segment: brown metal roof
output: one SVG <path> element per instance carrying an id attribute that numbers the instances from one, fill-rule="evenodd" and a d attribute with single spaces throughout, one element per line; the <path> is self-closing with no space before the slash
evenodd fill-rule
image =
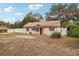
<path id="1" fill-rule="evenodd" d="M 39 25 L 39 26 L 44 27 L 51 27 L 60 26 L 60 21 L 48 21 L 46 22 L 32 22 L 24 25 L 23 27 L 35 27 Z"/>

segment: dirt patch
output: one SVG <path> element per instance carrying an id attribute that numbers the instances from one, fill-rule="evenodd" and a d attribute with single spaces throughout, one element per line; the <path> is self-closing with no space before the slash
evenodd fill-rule
<path id="1" fill-rule="evenodd" d="M 31 39 L 35 39 L 37 37 L 25 35 L 17 35 L 14 37 L 21 38 Z"/>
<path id="2" fill-rule="evenodd" d="M 72 40 L 70 39 L 72 38 L 64 37 L 60 39 L 52 39 L 48 37 L 36 35 L 32 35 L 20 34 L 15 35 L 17 34 L 10 34 L 12 35 L 8 34 L 6 35 L 0 35 L 0 55 L 4 56 L 2 55 L 7 56 L 5 55 L 10 56 L 74 56 L 72 55 L 76 56 L 74 55 L 79 55 L 79 49 L 77 48 L 75 48 L 71 45 L 73 44 L 72 41 L 75 42 Z M 29 40 L 30 39 L 32 40 Z"/>

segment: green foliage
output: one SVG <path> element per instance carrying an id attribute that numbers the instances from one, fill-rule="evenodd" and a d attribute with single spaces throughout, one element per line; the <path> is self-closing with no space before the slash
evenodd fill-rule
<path id="1" fill-rule="evenodd" d="M 72 26 L 68 26 L 68 34 L 67 32 L 68 36 L 79 38 L 79 25 L 70 25 Z"/>
<path id="2" fill-rule="evenodd" d="M 60 38 L 61 36 L 61 34 L 57 32 L 55 32 L 49 37 L 54 38 Z"/>
<path id="3" fill-rule="evenodd" d="M 24 16 L 23 22 L 23 26 L 24 25 L 30 22 L 39 22 L 39 19 L 37 19 L 36 20 L 35 15 L 31 14 L 33 13 L 31 12 L 27 14 L 25 18 Z"/>
<path id="4" fill-rule="evenodd" d="M 76 25 L 79 25 L 79 23 L 76 23 Z"/>
<path id="5" fill-rule="evenodd" d="M 61 22 L 61 27 L 66 28 L 69 26 L 68 22 L 64 21 L 66 22 Z"/>
<path id="6" fill-rule="evenodd" d="M 28 16 L 29 17 L 25 17 L 23 20 L 23 25 L 28 23 L 31 22 L 38 22 L 38 20 L 37 20 L 32 17 Z"/>
<path id="7" fill-rule="evenodd" d="M 22 22 L 16 22 L 14 25 L 15 28 L 22 28 Z"/>

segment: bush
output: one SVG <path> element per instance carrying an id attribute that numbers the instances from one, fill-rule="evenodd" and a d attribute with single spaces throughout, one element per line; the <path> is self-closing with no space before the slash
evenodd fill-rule
<path id="1" fill-rule="evenodd" d="M 73 26 L 68 26 L 68 30 L 67 35 L 73 37 L 79 38 L 79 25 L 71 25 Z"/>
<path id="2" fill-rule="evenodd" d="M 57 32 L 54 32 L 51 36 L 51 38 L 60 38 L 61 36 L 61 34 Z"/>

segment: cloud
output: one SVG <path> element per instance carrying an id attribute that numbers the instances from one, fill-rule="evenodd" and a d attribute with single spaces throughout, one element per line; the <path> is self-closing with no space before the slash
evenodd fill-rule
<path id="1" fill-rule="evenodd" d="M 15 13 L 14 14 L 19 16 L 23 14 L 21 12 L 17 12 Z"/>
<path id="2" fill-rule="evenodd" d="M 37 10 L 43 7 L 43 5 L 39 4 L 35 4 L 33 5 L 29 5 L 28 9 L 33 10 Z"/>
<path id="3" fill-rule="evenodd" d="M 17 11 L 18 10 L 16 10 L 11 6 L 10 6 L 6 8 L 5 7 L 4 12 L 6 12 L 11 13 L 15 15 L 19 15 L 18 16 L 22 15 L 22 13 Z"/>
<path id="4" fill-rule="evenodd" d="M 5 7 L 4 12 L 13 12 L 14 8 L 10 6 L 6 8 Z"/>

